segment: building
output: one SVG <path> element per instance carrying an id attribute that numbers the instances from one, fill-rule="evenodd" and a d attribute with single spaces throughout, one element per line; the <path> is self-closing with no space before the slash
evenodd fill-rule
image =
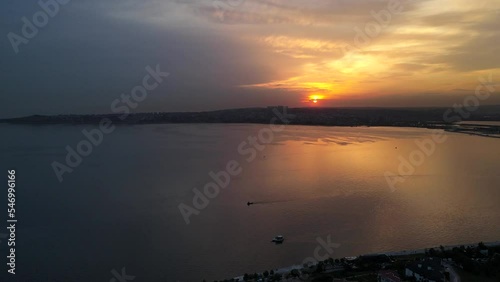
<path id="1" fill-rule="evenodd" d="M 405 275 L 408 277 L 414 277 L 417 281 L 434 282 L 445 282 L 444 268 L 440 258 L 436 258 L 430 257 L 419 261 L 415 261 L 407 264 L 406 266 Z"/>

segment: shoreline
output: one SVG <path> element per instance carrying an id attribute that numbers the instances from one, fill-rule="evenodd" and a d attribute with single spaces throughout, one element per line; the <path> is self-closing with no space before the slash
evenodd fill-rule
<path id="1" fill-rule="evenodd" d="M 442 130 L 449 133 L 467 134 L 468 135 L 480 137 L 500 139 L 500 126 L 496 125 L 478 125 L 484 127 L 481 129 L 468 129 L 462 127 L 470 125 L 450 124 L 433 124 L 433 126 L 425 126 L 408 124 L 402 125 L 391 125 L 387 124 L 373 125 L 356 125 L 334 124 L 313 124 L 291 123 L 287 125 L 298 126 L 321 127 L 342 127 L 340 128 L 350 127 L 354 128 L 361 127 L 372 127 L 376 128 L 380 127 L 397 128 L 412 128 L 431 129 Z M 127 126 L 150 125 L 199 125 L 203 124 L 218 125 L 264 125 L 268 123 L 250 122 L 144 122 L 140 123 L 120 122 L 114 122 L 113 124 L 117 126 Z M 71 122 L 40 122 L 10 121 L 0 120 L 0 124 L 34 126 L 66 125 L 69 126 L 88 126 L 93 125 L 98 126 L 98 124 L 93 122 L 86 123 L 86 122 L 81 123 Z M 481 130 L 490 130 L 495 129 L 498 131 L 494 134 L 485 133 Z M 454 128 L 453 126 L 459 126 L 463 128 L 460 129 Z"/>
<path id="2" fill-rule="evenodd" d="M 500 135 L 495 135 L 483 133 L 479 131 L 461 130 L 451 130 L 445 129 L 443 130 L 447 132 L 454 133 L 465 134 L 474 136 L 492 138 L 500 138 Z"/>
<path id="3" fill-rule="evenodd" d="M 40 125 L 51 124 L 99 124 L 104 121 L 115 124 L 128 124 L 132 125 L 141 124 L 267 124 L 282 124 L 312 126 L 347 126 L 351 127 L 368 126 L 411 127 L 437 129 L 462 129 L 467 128 L 466 124 L 461 125 L 456 123 L 466 121 L 479 122 L 500 122 L 500 105 L 495 106 L 483 106 L 474 112 L 465 120 L 460 116 L 456 114 L 446 118 L 442 115 L 449 109 L 444 107 L 396 108 L 328 108 L 302 107 L 290 108 L 286 106 L 275 106 L 231 109 L 195 112 L 147 112 L 129 113 L 79 114 L 35 115 L 13 118 L 6 118 L 0 119 L 0 123 Z M 493 127 L 495 133 L 500 129 L 500 125 Z"/>
<path id="4" fill-rule="evenodd" d="M 438 249 L 442 246 L 433 246 L 435 247 L 430 247 L 422 249 L 407 250 L 397 251 L 384 252 L 378 253 L 365 254 L 365 256 L 368 255 L 378 255 L 399 256 L 403 256 L 417 254 L 425 254 L 425 252 L 431 249 Z M 476 243 L 465 244 L 449 245 L 443 245 L 443 246 L 446 251 L 451 250 L 454 248 L 463 246 L 466 247 L 470 247 L 477 246 L 480 242 Z M 488 247 L 495 247 L 500 246 L 500 241 L 495 241 L 493 242 L 483 242 L 484 245 Z"/>
<path id="5" fill-rule="evenodd" d="M 407 250 L 395 251 L 391 251 L 374 253 L 362 254 L 357 256 L 347 257 L 342 258 L 357 258 L 363 256 L 371 256 L 386 255 L 392 257 L 401 257 L 413 255 L 425 255 L 428 250 L 433 249 L 439 250 L 442 246 L 436 246 L 420 249 Z M 449 245 L 443 245 L 445 251 L 449 251 L 454 248 L 458 248 L 464 246 L 465 248 L 470 247 L 474 247 L 481 243 L 488 247 L 500 247 L 500 241 L 494 241 L 492 242 L 482 242 L 465 244 Z M 278 274 L 285 274 L 290 272 L 294 270 L 300 270 L 304 268 L 304 265 L 296 264 L 289 266 L 273 269 L 273 271 Z M 243 281 L 243 275 L 232 278 L 238 281 Z M 341 259 L 340 257 L 338 258 L 332 258 L 335 259 Z"/>

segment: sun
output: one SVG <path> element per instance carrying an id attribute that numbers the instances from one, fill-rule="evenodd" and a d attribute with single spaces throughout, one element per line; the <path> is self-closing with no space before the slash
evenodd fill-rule
<path id="1" fill-rule="evenodd" d="M 311 95 L 307 98 L 309 98 L 309 102 L 311 102 L 315 104 L 317 104 L 319 101 L 324 99 L 324 96 L 323 95 L 319 95 L 313 94 L 315 95 Z"/>

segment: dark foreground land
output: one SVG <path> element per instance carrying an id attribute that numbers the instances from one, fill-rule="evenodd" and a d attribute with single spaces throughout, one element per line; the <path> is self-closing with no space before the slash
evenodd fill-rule
<path id="1" fill-rule="evenodd" d="M 261 281 L 265 282 L 282 281 L 338 282 L 347 281 L 372 282 L 398 282 L 402 281 L 415 282 L 419 281 L 454 282 L 500 282 L 500 242 L 492 242 L 469 245 L 453 246 L 442 246 L 420 250 L 376 254 L 336 259 L 330 258 L 323 261 L 288 268 L 265 271 L 261 273 L 246 274 L 232 279 L 220 280 L 220 282 L 229 281 Z"/>

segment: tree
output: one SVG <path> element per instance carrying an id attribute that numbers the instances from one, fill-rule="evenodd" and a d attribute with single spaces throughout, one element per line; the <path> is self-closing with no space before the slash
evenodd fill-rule
<path id="1" fill-rule="evenodd" d="M 482 242 L 481 241 L 478 245 L 478 247 L 480 250 L 484 250 L 488 249 L 484 243 Z"/>
<path id="2" fill-rule="evenodd" d="M 324 270 L 324 264 L 322 262 L 318 262 L 316 266 L 316 272 L 320 273 L 321 272 Z"/>

